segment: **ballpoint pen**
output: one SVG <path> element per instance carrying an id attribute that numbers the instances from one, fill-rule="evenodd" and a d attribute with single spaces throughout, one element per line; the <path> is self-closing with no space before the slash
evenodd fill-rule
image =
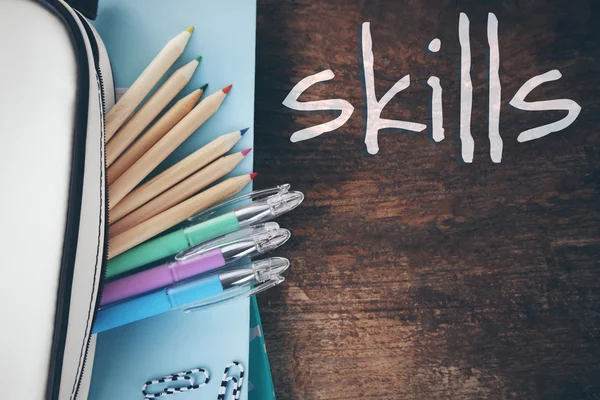
<path id="1" fill-rule="evenodd" d="M 282 229 L 274 222 L 267 223 L 245 229 L 246 233 L 242 237 L 226 235 L 212 242 L 210 246 L 192 252 L 187 256 L 182 256 L 176 261 L 161 265 L 106 283 L 103 291 L 100 307 L 134 297 L 216 269 L 235 262 L 245 257 L 251 257 L 268 252 L 284 244 L 290 237 L 290 232 L 286 229 Z"/>
<path id="2" fill-rule="evenodd" d="M 98 333 L 167 312 L 171 310 L 182 309 L 186 312 L 209 307 L 237 298 L 247 297 L 263 291 L 280 283 L 285 279 L 281 275 L 289 266 L 289 261 L 284 258 L 275 257 L 257 261 L 240 268 L 210 275 L 203 278 L 178 284 L 158 291 L 140 296 L 129 300 L 104 307 L 98 311 L 93 333 Z"/>
<path id="3" fill-rule="evenodd" d="M 255 191 L 250 193 L 235 197 L 192 217 L 188 221 L 191 225 L 143 243 L 109 260 L 107 265 L 106 278 L 110 278 L 127 272 L 139 267 L 168 257 L 209 240 L 256 224 L 264 223 L 296 208 L 303 201 L 304 196 L 301 192 L 289 191 L 290 186 L 287 184 L 268 189 Z M 229 211 L 231 206 L 244 200 L 253 200 L 252 202 Z"/>

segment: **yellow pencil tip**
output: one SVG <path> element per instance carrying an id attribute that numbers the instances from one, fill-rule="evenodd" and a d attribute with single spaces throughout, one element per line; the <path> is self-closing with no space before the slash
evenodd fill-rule
<path id="1" fill-rule="evenodd" d="M 187 29 L 186 30 L 187 32 L 192 33 L 194 30 L 194 26 L 191 26 Z"/>

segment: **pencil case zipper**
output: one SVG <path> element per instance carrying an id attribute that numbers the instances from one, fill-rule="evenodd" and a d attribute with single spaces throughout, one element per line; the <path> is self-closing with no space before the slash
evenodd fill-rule
<path id="1" fill-rule="evenodd" d="M 76 19 L 66 5 L 56 0 L 39 0 L 41 4 L 62 19 L 71 37 L 76 58 L 77 68 L 76 122 L 73 138 L 71 169 L 72 173 L 70 178 L 66 229 L 57 295 L 57 303 L 51 352 L 46 390 L 46 398 L 55 399 L 59 397 L 69 318 L 69 312 L 75 269 L 75 258 L 77 251 L 85 169 L 85 159 L 89 112 L 99 112 L 101 116 L 101 137 L 104 142 L 104 115 L 106 107 L 106 98 L 103 75 L 100 66 L 100 57 L 98 44 L 87 20 L 77 13 L 79 20 L 86 32 L 86 37 L 79 27 Z M 91 321 L 83 350 L 83 361 L 76 377 L 71 399 L 78 398 L 79 391 L 87 364 L 92 332 L 101 298 L 108 257 L 108 196 L 106 179 L 103 179 L 104 203 L 104 217 L 105 224 L 101 268 L 101 280 L 98 284 L 96 300 L 93 308 Z M 90 89 L 94 83 L 90 82 L 89 71 L 92 66 L 95 70 L 100 99 L 100 110 L 89 110 Z M 92 49 L 94 65 L 90 66 L 85 41 L 87 37 Z M 102 174 L 106 175 L 106 156 L 104 153 L 104 167 Z"/>
<path id="2" fill-rule="evenodd" d="M 104 118 L 107 112 L 106 97 L 106 89 L 100 61 L 100 57 L 99 45 L 95 35 L 89 23 L 85 17 L 78 13 L 79 18 L 85 29 L 91 46 L 98 83 L 100 99 L 102 127 L 102 139 L 105 143 L 105 131 Z M 106 227 L 104 230 L 103 253 L 101 268 L 101 280 L 99 284 L 97 297 L 92 320 L 92 329 L 96 321 L 97 313 L 101 303 L 106 275 L 108 259 L 108 249 L 109 237 L 108 232 L 109 210 L 108 206 L 109 200 L 108 184 L 106 178 L 104 180 L 104 204 Z M 83 373 L 87 365 L 89 350 L 93 328 L 88 335 L 85 351 L 82 370 L 78 380 L 74 398 L 77 399 L 83 377 Z M 106 176 L 107 164 L 106 152 L 105 151 L 103 160 L 105 178 Z"/>

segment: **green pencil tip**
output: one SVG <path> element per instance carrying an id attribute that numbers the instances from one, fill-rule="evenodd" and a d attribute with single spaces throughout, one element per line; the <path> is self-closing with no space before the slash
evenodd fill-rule
<path id="1" fill-rule="evenodd" d="M 194 31 L 194 26 L 191 26 L 185 30 L 188 32 L 191 33 Z"/>
<path id="2" fill-rule="evenodd" d="M 202 56 L 200 56 L 195 59 L 195 60 L 199 62 L 200 63 L 202 59 Z"/>
<path id="3" fill-rule="evenodd" d="M 208 83 L 205 84 L 199 88 L 203 91 L 205 91 L 208 85 Z"/>

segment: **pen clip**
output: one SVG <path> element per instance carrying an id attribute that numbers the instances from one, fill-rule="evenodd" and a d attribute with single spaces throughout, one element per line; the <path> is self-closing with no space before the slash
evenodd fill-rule
<path id="1" fill-rule="evenodd" d="M 230 242 L 244 238 L 250 238 L 267 233 L 274 232 L 280 228 L 279 224 L 275 222 L 267 222 L 267 223 L 256 225 L 233 232 L 213 239 L 189 248 L 176 254 L 175 259 L 177 261 L 183 261 L 215 248 L 220 247 Z"/>
<path id="2" fill-rule="evenodd" d="M 207 220 L 211 218 L 220 210 L 224 208 L 248 199 L 253 200 L 264 198 L 274 194 L 284 194 L 288 192 L 290 188 L 289 184 L 278 185 L 278 186 L 266 189 L 256 190 L 246 194 L 239 195 L 217 205 L 207 209 L 200 213 L 188 218 L 188 221 L 195 223 Z"/>
<path id="3" fill-rule="evenodd" d="M 285 279 L 282 275 L 274 275 L 269 280 L 259 283 L 248 289 L 250 286 L 245 286 L 235 289 L 231 289 L 219 295 L 209 298 L 202 302 L 196 303 L 183 309 L 183 313 L 188 313 L 201 310 L 210 307 L 223 304 L 235 298 L 237 299 L 246 298 L 257 294 L 269 289 L 282 283 Z"/>

